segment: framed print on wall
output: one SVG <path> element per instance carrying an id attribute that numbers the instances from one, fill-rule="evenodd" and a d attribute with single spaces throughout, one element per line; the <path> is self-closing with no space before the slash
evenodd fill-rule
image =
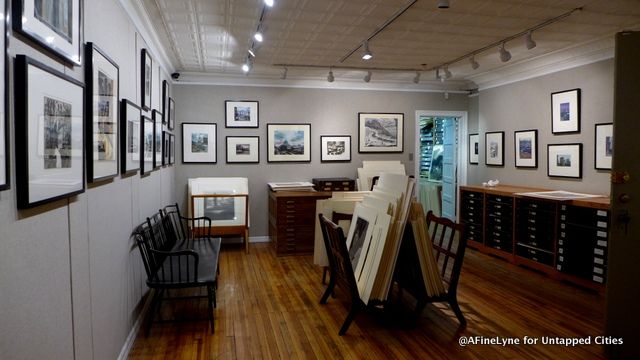
<path id="1" fill-rule="evenodd" d="M 175 162 L 175 135 L 173 134 L 169 134 L 169 165 L 173 165 Z"/>
<path id="2" fill-rule="evenodd" d="M 13 29 L 31 39 L 63 60 L 81 66 L 81 48 L 82 40 L 80 16 L 81 10 L 80 0 L 60 0 L 56 1 L 30 0 L 12 0 L 12 19 Z"/>
<path id="3" fill-rule="evenodd" d="M 126 99 L 122 99 L 120 109 L 120 134 L 121 174 L 128 174 L 137 172 L 140 168 L 140 164 L 141 156 L 140 152 L 141 144 L 141 109 L 134 103 Z"/>
<path id="4" fill-rule="evenodd" d="M 141 130 L 142 134 L 141 141 L 141 175 L 145 175 L 150 174 L 153 169 L 154 165 L 154 121 L 146 115 L 142 115 L 141 120 Z"/>
<path id="5" fill-rule="evenodd" d="M 217 143 L 216 139 L 217 133 L 217 124 L 209 123 L 182 123 L 182 133 L 183 137 L 182 144 L 182 151 L 183 163 L 206 163 L 215 164 L 217 161 L 217 155 L 216 151 Z"/>
<path id="6" fill-rule="evenodd" d="M 613 143 L 613 123 L 602 123 L 595 125 L 595 169 L 600 170 L 612 170 Z"/>
<path id="7" fill-rule="evenodd" d="M 267 124 L 267 162 L 311 162 L 311 124 Z"/>
<path id="8" fill-rule="evenodd" d="M 163 114 L 169 114 L 168 109 L 169 103 L 168 105 L 169 99 L 169 84 L 167 80 L 163 80 L 162 83 L 162 109 L 161 109 Z M 168 120 L 166 118 L 162 120 Z"/>
<path id="9" fill-rule="evenodd" d="M 226 163 L 259 163 L 259 136 L 226 136 Z"/>
<path id="10" fill-rule="evenodd" d="M 580 132 L 580 89 L 574 89 L 558 92 L 551 93 L 552 112 L 552 134 L 567 133 L 575 133 Z"/>
<path id="11" fill-rule="evenodd" d="M 169 165 L 170 151 L 170 135 L 167 131 L 163 131 L 162 134 L 162 165 L 164 166 Z"/>
<path id="12" fill-rule="evenodd" d="M 151 108 L 152 77 L 152 59 L 149 53 L 146 49 L 142 49 L 141 54 L 141 108 L 145 110 L 150 110 Z"/>
<path id="13" fill-rule="evenodd" d="M 489 166 L 504 166 L 504 131 L 498 132 L 487 132 L 485 135 L 485 164 Z"/>
<path id="14" fill-rule="evenodd" d="M 162 139 L 162 124 L 163 114 L 156 110 L 152 110 L 152 117 L 154 125 L 153 149 L 154 153 L 153 160 L 153 165 L 154 169 L 160 167 L 162 164 L 162 156 L 163 158 L 162 148 L 163 144 Z"/>
<path id="15" fill-rule="evenodd" d="M 479 134 L 475 133 L 477 134 L 470 134 L 469 137 L 469 163 L 472 164 L 478 164 L 479 162 Z"/>
<path id="16" fill-rule="evenodd" d="M 321 162 L 347 162 L 351 161 L 351 136 L 340 136 L 326 135 L 321 137 Z"/>
<path id="17" fill-rule="evenodd" d="M 259 101 L 235 101 L 227 100 L 225 103 L 226 112 L 225 113 L 225 121 L 226 119 L 225 127 L 230 128 L 259 128 Z"/>
<path id="18" fill-rule="evenodd" d="M 515 165 L 518 168 L 538 168 L 537 153 L 537 130 L 514 131 Z"/>
<path id="19" fill-rule="evenodd" d="M 5 81 L 8 77 L 7 54 L 5 43 L 6 39 L 6 35 L 0 37 L 0 49 L 2 49 L 2 53 L 0 56 L 0 74 L 6 79 L 0 82 L 0 164 L 0 190 L 8 189 L 10 185 L 9 156 L 9 140 L 8 136 L 9 131 L 8 122 L 5 115 L 6 110 L 8 106 L 6 99 L 8 99 L 8 91 L 6 91 L 6 85 Z M 5 0 L 0 0 L 0 5 L 2 9 L 6 8 Z M 6 21 L 3 21 L 3 25 L 0 27 L 4 32 L 6 34 Z"/>
<path id="20" fill-rule="evenodd" d="M 173 99 L 174 98 L 169 97 L 168 102 L 167 124 L 168 129 L 173 130 L 175 126 L 175 103 Z"/>
<path id="21" fill-rule="evenodd" d="M 16 164 L 17 204 L 19 209 L 29 208 L 84 192 L 84 107 L 85 101 L 83 84 L 72 78 L 24 55 L 17 55 L 15 61 L 15 118 L 21 120 L 15 122 L 16 146 Z"/>
<path id="22" fill-rule="evenodd" d="M 582 178 L 582 143 L 576 143 L 574 144 L 548 144 L 548 176 L 553 177 L 576 178 Z"/>
<path id="23" fill-rule="evenodd" d="M 119 171 L 118 164 L 118 130 L 119 72 L 119 66 L 91 42 L 86 44 L 85 51 L 86 62 L 85 69 L 86 101 L 85 107 L 86 111 L 86 122 L 85 126 L 86 134 L 87 178 L 88 183 L 116 177 Z"/>
<path id="24" fill-rule="evenodd" d="M 388 152 L 393 153 L 403 153 L 403 135 L 404 113 L 359 113 L 359 125 L 358 129 L 359 145 L 358 151 L 361 153 L 367 152 L 374 153 Z"/>

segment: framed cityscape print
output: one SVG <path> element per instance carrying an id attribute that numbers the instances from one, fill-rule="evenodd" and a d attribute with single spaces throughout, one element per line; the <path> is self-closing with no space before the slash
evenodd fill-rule
<path id="1" fill-rule="evenodd" d="M 325 136 L 321 136 L 321 162 L 347 162 L 351 161 L 351 136 L 335 136 L 327 135 Z"/>
<path id="2" fill-rule="evenodd" d="M 103 180 L 115 177 L 119 173 L 118 162 L 118 130 L 119 72 L 119 66 L 91 42 L 85 45 L 85 57 L 86 61 L 85 70 L 86 102 L 85 106 L 86 112 L 85 118 L 87 170 L 87 181 L 91 182 Z"/>
<path id="3" fill-rule="evenodd" d="M 17 55 L 14 63 L 15 101 L 15 118 L 21 120 L 15 122 L 16 147 L 16 166 L 17 204 L 19 209 L 29 208 L 84 192 L 84 107 L 85 101 L 83 84 L 72 78 L 24 55 Z"/>
<path id="4" fill-rule="evenodd" d="M 8 92 L 5 87 L 5 80 L 0 81 L 0 98 L 0 190 L 8 189 L 10 185 L 9 154 L 9 126 L 8 128 L 9 121 L 6 120 L 5 112 L 8 107 L 7 98 L 8 100 Z M 7 53 L 5 43 L 6 39 L 6 35 L 0 36 L 0 49 L 2 49 L 2 55 L 0 55 L 0 74 L 8 79 L 7 73 L 8 69 L 7 62 Z M 3 25 L 0 28 L 6 34 L 6 21 L 3 21 Z M 5 0 L 0 0 L 0 5 L 2 9 L 5 9 Z"/>
<path id="5" fill-rule="evenodd" d="M 162 163 L 163 154 L 162 149 L 163 144 L 162 139 L 162 124 L 163 114 L 156 110 L 152 110 L 152 117 L 154 125 L 153 149 L 154 153 L 153 160 L 153 165 L 154 169 L 160 167 Z"/>
<path id="6" fill-rule="evenodd" d="M 141 175 L 146 175 L 151 173 L 154 167 L 154 121 L 146 115 L 141 115 L 141 130 L 142 134 L 141 141 L 141 157 L 140 161 L 141 167 Z"/>
<path id="7" fill-rule="evenodd" d="M 567 133 L 575 133 L 580 132 L 580 99 L 581 89 L 572 89 L 559 92 L 555 92 L 551 94 L 552 112 L 552 134 Z"/>
<path id="8" fill-rule="evenodd" d="M 169 165 L 170 151 L 170 135 L 167 131 L 163 131 L 162 134 L 162 165 L 164 166 Z"/>
<path id="9" fill-rule="evenodd" d="M 149 53 L 146 49 L 142 49 L 141 54 L 141 108 L 145 110 L 151 110 L 152 84 L 152 59 Z"/>
<path id="10" fill-rule="evenodd" d="M 538 168 L 537 153 L 537 130 L 514 131 L 515 157 L 515 166 L 518 168 Z"/>
<path id="11" fill-rule="evenodd" d="M 600 170 L 612 170 L 613 143 L 613 123 L 602 123 L 595 125 L 595 169 Z"/>
<path id="12" fill-rule="evenodd" d="M 582 178 L 582 144 L 578 143 L 572 144 L 548 144 L 548 176 L 551 177 L 574 178 Z"/>
<path id="13" fill-rule="evenodd" d="M 170 133 L 169 134 L 169 164 L 172 165 L 175 163 L 175 135 Z"/>
<path id="14" fill-rule="evenodd" d="M 163 114 L 168 114 L 169 98 L 169 84 L 167 80 L 163 80 L 162 83 L 162 109 L 161 109 Z M 165 119 L 163 120 L 167 120 L 169 119 Z"/>
<path id="15" fill-rule="evenodd" d="M 226 163 L 259 163 L 259 136 L 226 136 Z"/>
<path id="16" fill-rule="evenodd" d="M 225 103 L 226 112 L 225 113 L 225 121 L 226 119 L 225 127 L 230 128 L 259 128 L 259 101 L 235 101 L 227 100 Z"/>
<path id="17" fill-rule="evenodd" d="M 311 124 L 267 124 L 267 162 L 311 162 Z"/>
<path id="18" fill-rule="evenodd" d="M 359 113 L 359 125 L 358 129 L 359 145 L 358 151 L 361 153 L 367 152 L 372 153 L 399 153 L 403 152 L 403 135 L 404 113 Z"/>
<path id="19" fill-rule="evenodd" d="M 175 126 L 175 103 L 173 99 L 174 98 L 169 97 L 168 102 L 167 124 L 168 129 L 173 130 Z"/>
<path id="20" fill-rule="evenodd" d="M 504 132 L 500 131 L 501 132 L 487 132 L 485 135 L 485 164 L 489 166 L 504 166 Z"/>
<path id="21" fill-rule="evenodd" d="M 63 60 L 81 66 L 81 58 L 82 30 L 80 18 L 81 14 L 81 0 L 12 0 L 12 19 L 13 29 L 34 41 Z"/>
<path id="22" fill-rule="evenodd" d="M 120 109 L 120 151 L 121 157 L 120 162 L 121 166 L 120 170 L 122 174 L 129 174 L 137 172 L 140 168 L 140 164 L 141 156 L 140 152 L 141 144 L 141 109 L 134 103 L 126 99 L 122 99 Z"/>
<path id="23" fill-rule="evenodd" d="M 204 163 L 215 164 L 217 161 L 217 155 L 216 151 L 217 145 L 216 139 L 217 133 L 217 124 L 209 123 L 182 123 L 182 153 L 183 163 Z"/>
<path id="24" fill-rule="evenodd" d="M 477 134 L 469 134 L 469 163 L 472 164 L 478 164 L 479 162 L 479 134 L 475 133 Z"/>

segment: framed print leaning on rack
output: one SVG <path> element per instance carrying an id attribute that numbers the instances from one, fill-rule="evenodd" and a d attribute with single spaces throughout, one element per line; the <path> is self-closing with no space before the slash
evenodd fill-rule
<path id="1" fill-rule="evenodd" d="M 29 208 L 84 192 L 84 103 L 84 84 L 66 75 L 24 55 L 17 55 L 15 61 L 15 118 L 21 120 L 15 122 L 16 146 L 16 166 L 17 204 L 20 209 Z"/>

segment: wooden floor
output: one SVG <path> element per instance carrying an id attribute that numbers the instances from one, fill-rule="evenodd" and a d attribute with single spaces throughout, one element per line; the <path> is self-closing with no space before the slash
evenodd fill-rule
<path id="1" fill-rule="evenodd" d="M 593 344 L 595 337 L 602 334 L 604 297 L 566 284 L 554 281 L 536 273 L 471 250 L 467 252 L 458 289 L 461 308 L 468 321 L 466 329 L 460 329 L 453 313 L 443 304 L 429 305 L 419 317 L 408 318 L 398 315 L 393 322 L 374 311 L 358 315 L 345 336 L 338 336 L 338 331 L 347 313 L 344 293 L 340 292 L 324 306 L 318 303 L 325 287 L 321 283 L 321 269 L 313 265 L 312 256 L 276 257 L 269 244 L 252 244 L 248 256 L 242 247 L 225 247 L 221 255 L 217 307 L 214 311 L 216 330 L 214 335 L 210 333 L 207 321 L 154 323 L 147 339 L 141 331 L 130 353 L 130 359 L 441 359 L 604 359 L 603 347 Z M 521 343 L 524 336 L 538 339 L 538 345 L 459 345 L 460 336 L 519 338 Z M 206 302 L 202 301 L 194 307 L 183 301 L 163 302 L 163 316 L 206 316 Z M 573 347 L 541 344 L 544 336 L 567 338 L 591 337 L 592 344 Z"/>

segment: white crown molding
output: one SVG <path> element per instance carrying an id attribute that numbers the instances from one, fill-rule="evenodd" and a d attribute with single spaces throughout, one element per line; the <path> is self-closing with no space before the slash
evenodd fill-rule
<path id="1" fill-rule="evenodd" d="M 141 0 L 118 0 L 119 3 L 129 17 L 137 31 L 146 42 L 155 59 L 159 61 L 160 65 L 169 73 L 174 72 L 176 67 L 173 63 L 157 34 L 147 13 L 143 7 Z"/>

